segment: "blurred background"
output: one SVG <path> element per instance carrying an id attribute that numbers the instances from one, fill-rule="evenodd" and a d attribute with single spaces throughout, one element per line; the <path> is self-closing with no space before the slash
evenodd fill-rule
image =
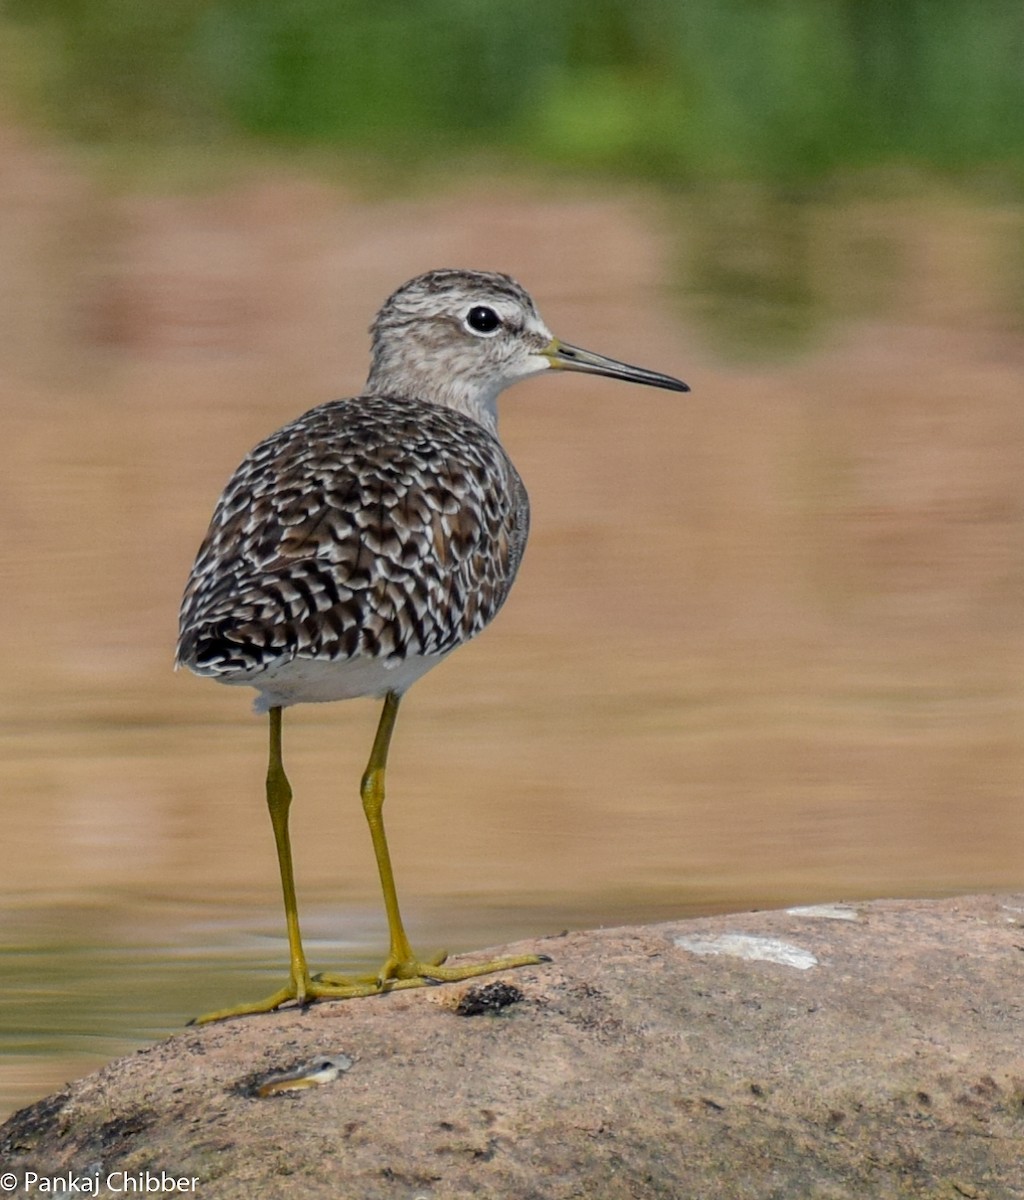
<path id="1" fill-rule="evenodd" d="M 0 535 L 4 816 L 0 856 L 0 1108 L 9 1110 L 207 1010 L 273 990 L 287 959 L 273 846 L 262 793 L 266 732 L 244 693 L 171 672 L 178 600 L 218 492 L 249 446 L 307 407 L 361 388 L 370 318 L 395 285 L 432 266 L 507 270 L 526 284 L 560 337 L 689 380 L 686 398 L 577 377 L 531 381 L 504 397 L 503 436 L 532 494 L 535 530 L 518 585 L 495 626 L 411 691 L 395 738 L 387 814 L 401 897 L 417 948 L 459 950 L 577 927 L 816 901 L 1024 888 L 1024 580 L 1024 9 L 1005 0 L 520 0 L 515 3 L 314 0 L 9 0 L 0 6 Z M 291 709 L 285 726 L 300 903 L 314 967 L 376 966 L 387 935 L 357 790 L 377 716 L 375 703 Z"/>

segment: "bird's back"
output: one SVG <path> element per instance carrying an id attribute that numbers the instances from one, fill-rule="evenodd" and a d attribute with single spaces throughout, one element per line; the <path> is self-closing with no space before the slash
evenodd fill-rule
<path id="1" fill-rule="evenodd" d="M 504 602 L 518 569 L 528 532 L 529 510 L 524 486 L 498 439 L 478 422 L 454 410 L 423 401 L 371 394 L 317 406 L 261 442 L 245 458 L 222 493 L 189 579 L 181 607 L 177 661 L 194 671 L 229 682 L 250 683 L 303 660 L 335 664 L 376 663 L 367 688 L 343 694 L 376 694 L 385 689 L 388 669 L 399 679 L 404 661 L 435 662 L 484 628 Z M 336 698 L 332 695 L 298 695 L 294 700 Z"/>

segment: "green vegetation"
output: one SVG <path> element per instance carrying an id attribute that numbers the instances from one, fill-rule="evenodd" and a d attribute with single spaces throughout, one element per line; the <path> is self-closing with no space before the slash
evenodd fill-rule
<path id="1" fill-rule="evenodd" d="M 384 157 L 408 164 L 477 152 L 687 184 L 699 178 L 747 178 L 787 182 L 821 179 L 840 169 L 896 163 L 955 173 L 985 169 L 1018 181 L 1024 161 L 1024 7 L 1016 0 L 642 0 L 305 0 L 9 0 L 0 19 L 0 49 L 11 62 L 4 86 L 59 131 L 87 143 L 193 146 L 229 142 L 301 145 Z"/>
<path id="2" fill-rule="evenodd" d="M 1019 0 L 648 0 L 177 0 L 8 0 L 0 9 L 0 100 L 98 157 L 116 180 L 204 187 L 262 154 L 300 156 L 305 164 L 371 190 L 407 189 L 413 181 L 523 168 L 645 179 L 669 190 L 679 229 L 676 275 L 682 299 L 726 353 L 787 354 L 808 345 L 833 320 L 877 314 L 893 298 L 903 259 L 897 234 L 884 223 L 836 217 L 839 207 L 930 188 L 1017 202 L 1024 191 L 1024 7 Z M 1017 323 L 1023 292 L 1019 225 L 1008 225 L 997 253 Z"/>

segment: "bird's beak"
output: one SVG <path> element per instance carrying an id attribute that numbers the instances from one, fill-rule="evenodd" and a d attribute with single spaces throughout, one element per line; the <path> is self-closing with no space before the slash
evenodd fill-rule
<path id="1" fill-rule="evenodd" d="M 643 368 L 627 364 L 565 343 L 554 337 L 540 354 L 548 360 L 550 367 L 570 371 L 600 375 L 635 383 L 686 393 L 691 389 L 687 384 L 673 377 Z"/>

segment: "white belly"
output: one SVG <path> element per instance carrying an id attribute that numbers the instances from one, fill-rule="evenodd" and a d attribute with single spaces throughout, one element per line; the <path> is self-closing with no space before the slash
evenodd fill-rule
<path id="1" fill-rule="evenodd" d="M 253 709 L 261 714 L 273 707 L 285 707 L 300 703 L 319 703 L 366 697 L 380 697 L 391 691 L 402 693 L 415 681 L 443 660 L 448 655 L 410 656 L 390 664 L 383 659 L 363 658 L 335 662 L 319 659 L 297 658 L 249 673 L 217 677 L 221 683 L 255 687 L 259 693 Z"/>

